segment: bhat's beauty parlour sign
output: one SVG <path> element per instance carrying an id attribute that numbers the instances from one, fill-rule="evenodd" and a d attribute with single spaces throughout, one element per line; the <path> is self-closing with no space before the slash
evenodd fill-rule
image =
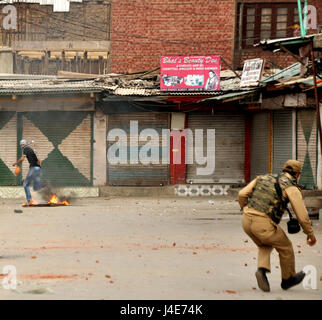
<path id="1" fill-rule="evenodd" d="M 220 91 L 220 56 L 214 55 L 216 56 L 162 56 L 160 65 L 161 67 L 160 89 L 167 91 Z"/>
<path id="2" fill-rule="evenodd" d="M 244 64 L 241 80 L 240 85 L 240 87 L 258 86 L 260 79 L 261 81 L 263 71 L 264 69 L 264 60 L 262 59 L 257 59 L 246 60 Z"/>

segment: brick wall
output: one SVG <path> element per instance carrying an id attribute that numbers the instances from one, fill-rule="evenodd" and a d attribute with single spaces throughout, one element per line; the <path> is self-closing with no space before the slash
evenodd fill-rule
<path id="1" fill-rule="evenodd" d="M 234 24 L 234 0 L 220 0 L 216 1 L 204 0 L 194 1 L 190 0 L 113 0 L 112 13 L 111 39 L 112 43 L 111 52 L 112 56 L 110 72 L 133 72 L 155 68 L 160 66 L 160 55 L 222 55 L 228 62 L 232 63 Z"/>
<path id="2" fill-rule="evenodd" d="M 82 3 L 70 3 L 70 12 L 53 12 L 53 6 L 47 5 L 32 4 L 26 3 L 18 3 L 14 4 L 17 10 L 17 25 L 18 29 L 7 31 L 0 27 L 0 45 L 11 45 L 12 41 L 22 40 L 26 41 L 65 40 L 108 40 L 109 36 L 110 16 L 110 4 L 106 1 L 85 1 Z M 0 22 L 4 17 L 2 10 L 4 5 L 0 5 Z"/>
<path id="3" fill-rule="evenodd" d="M 260 49 L 239 49 L 238 36 L 238 15 L 235 9 L 240 1 L 228 0 L 216 1 L 202 0 L 196 1 L 180 0 L 114 0 L 112 8 L 112 20 L 111 35 L 112 45 L 111 72 L 134 72 L 159 67 L 161 55 L 198 55 L 217 54 L 221 55 L 236 68 L 241 68 L 244 60 L 259 57 L 265 58 L 269 67 L 285 67 L 297 61 L 289 55 L 282 52 L 278 53 L 265 52 Z M 318 23 L 322 25 L 322 0 L 309 0 L 309 4 L 316 6 L 318 10 Z M 296 0 L 269 0 L 268 3 L 296 3 Z M 255 0 L 243 0 L 243 2 L 267 2 Z M 222 70 L 227 68 L 222 62 Z"/>
<path id="4" fill-rule="evenodd" d="M 71 3 L 70 12 L 66 13 L 54 13 L 51 6 L 42 6 L 35 4 L 20 3 L 15 5 L 18 10 L 18 30 L 7 32 L 0 28 L 0 45 L 10 45 L 10 41 L 21 40 L 109 40 L 109 34 L 112 42 L 111 51 L 110 72 L 133 72 L 160 67 L 160 55 L 220 55 L 236 67 L 241 67 L 244 60 L 257 57 L 263 57 L 273 66 L 284 67 L 296 61 L 286 53 L 276 53 L 264 52 L 260 49 L 239 50 L 239 46 L 237 34 L 238 17 L 235 11 L 238 0 L 113 0 L 111 9 L 108 1 L 91 1 L 83 0 L 83 3 Z M 314 5 L 318 10 L 318 24 L 322 25 L 322 0 L 309 0 L 309 4 Z M 270 0 L 269 2 L 291 2 L 295 4 L 295 0 Z M 246 2 L 259 2 L 259 0 L 242 0 Z M 1 14 L 3 5 L 0 5 L 0 22 L 2 19 Z M 222 62 L 222 69 L 228 68 Z"/>
<path id="5" fill-rule="evenodd" d="M 279 52 L 273 53 L 269 51 L 264 51 L 258 48 L 249 49 L 235 50 L 234 63 L 235 68 L 242 68 L 243 64 L 245 60 L 260 57 L 265 58 L 267 62 L 266 66 L 271 67 L 285 67 L 287 66 L 298 61 L 292 57 L 288 54 L 283 52 Z M 318 25 L 322 26 L 322 0 L 308 0 L 308 4 L 317 7 Z M 266 3 L 298 3 L 294 0 L 272 0 L 268 1 L 248 0 L 243 0 L 238 2 L 249 3 Z M 238 35 L 238 25 L 236 28 L 235 47 L 238 49 L 239 45 L 237 37 Z M 317 33 L 318 30 L 308 30 L 306 34 L 312 34 Z"/>

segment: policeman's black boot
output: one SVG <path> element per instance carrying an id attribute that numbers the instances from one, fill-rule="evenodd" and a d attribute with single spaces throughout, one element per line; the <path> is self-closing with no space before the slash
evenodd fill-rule
<path id="1" fill-rule="evenodd" d="M 286 290 L 292 287 L 301 283 L 304 278 L 306 274 L 302 271 L 300 272 L 295 274 L 295 276 L 291 276 L 291 277 L 285 280 L 286 279 L 282 279 L 281 285 L 282 289 Z"/>
<path id="2" fill-rule="evenodd" d="M 265 292 L 269 292 L 270 290 L 270 286 L 268 280 L 266 276 L 266 273 L 268 270 L 264 268 L 258 268 L 255 274 L 258 284 L 258 286 L 261 290 Z"/>

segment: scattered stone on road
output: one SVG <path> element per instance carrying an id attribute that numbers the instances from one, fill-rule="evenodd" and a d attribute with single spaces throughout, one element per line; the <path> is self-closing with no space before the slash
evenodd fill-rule
<path id="1" fill-rule="evenodd" d="M 4 267 L 10 265 L 16 267 L 17 283 L 17 290 L 6 290 L 0 284 L 0 299 L 89 299 L 124 300 L 139 299 L 144 300 L 163 299 L 178 300 L 255 299 L 280 300 L 295 299 L 320 300 L 322 284 L 322 241 L 318 241 L 314 247 L 309 247 L 306 243 L 306 236 L 302 232 L 289 236 L 295 248 L 301 248 L 301 254 L 296 255 L 296 267 L 298 272 L 308 265 L 317 267 L 318 290 L 307 290 L 299 285 L 287 291 L 282 290 L 280 286 L 281 278 L 277 251 L 273 251 L 271 257 L 272 270 L 268 277 L 270 282 L 271 292 L 265 293 L 258 289 L 256 279 L 254 274 L 257 268 L 257 248 L 244 232 L 241 225 L 241 216 L 238 204 L 234 199 L 218 196 L 210 199 L 205 197 L 149 198 L 99 198 L 77 199 L 71 201 L 71 206 L 63 207 L 55 207 L 25 208 L 23 214 L 11 214 L 24 200 L 3 200 L 0 216 L 0 238 L 1 242 L 0 263 L 0 283 L 8 275 L 3 273 Z M 317 239 L 322 239 L 322 229 L 320 223 L 314 228 Z M 280 225 L 286 231 L 286 219 Z"/>

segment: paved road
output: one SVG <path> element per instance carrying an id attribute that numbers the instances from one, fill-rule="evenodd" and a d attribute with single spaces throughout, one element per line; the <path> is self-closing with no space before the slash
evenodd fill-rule
<path id="1" fill-rule="evenodd" d="M 315 227 L 318 243 L 313 247 L 306 246 L 305 235 L 301 233 L 290 236 L 296 253 L 296 264 L 298 271 L 307 265 L 314 265 L 317 270 L 317 290 L 305 289 L 301 285 L 284 292 L 280 287 L 280 272 L 277 251 L 272 253 L 272 272 L 269 276 L 272 292 L 264 293 L 259 290 L 254 276 L 257 252 L 256 247 L 244 233 L 241 227 L 241 218 L 237 202 L 231 198 L 176 198 L 97 198 L 73 200 L 70 207 L 34 208 L 22 208 L 20 200 L 0 200 L 0 242 L 1 246 L 0 259 L 0 281 L 6 281 L 5 266 L 12 265 L 16 268 L 18 285 L 15 290 L 6 290 L 0 285 L 0 299 L 197 299 L 321 299 L 322 253 L 322 228 L 318 220 Z M 23 213 L 15 213 L 14 209 L 22 209 Z M 285 227 L 286 219 L 281 224 Z"/>

